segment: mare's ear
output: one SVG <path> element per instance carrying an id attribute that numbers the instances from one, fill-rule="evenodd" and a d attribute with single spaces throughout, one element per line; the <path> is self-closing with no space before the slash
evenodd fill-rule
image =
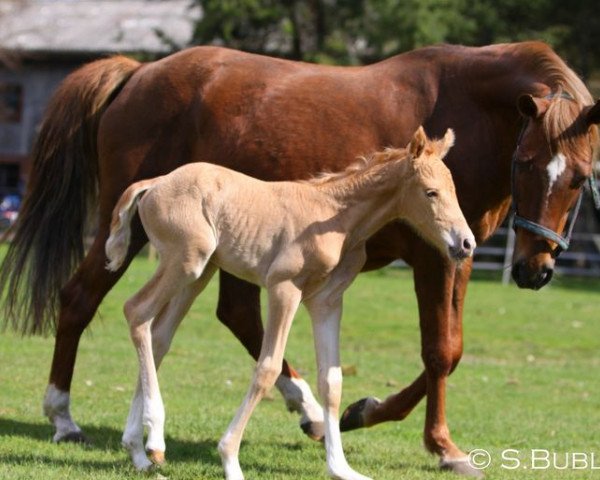
<path id="1" fill-rule="evenodd" d="M 424 130 L 422 126 L 420 126 L 415 133 L 407 148 L 412 158 L 416 158 L 420 157 L 423 152 L 425 145 L 427 141 L 427 137 Z"/>
<path id="2" fill-rule="evenodd" d="M 586 120 L 589 126 L 594 125 L 595 125 L 600 123 L 600 100 L 597 100 L 595 104 L 592 106 L 590 108 L 586 115 Z"/>
<path id="3" fill-rule="evenodd" d="M 450 128 L 448 128 L 441 142 L 440 158 L 444 158 L 448 152 L 455 142 L 455 136 L 454 131 Z"/>
<path id="4" fill-rule="evenodd" d="M 548 102 L 547 100 L 534 97 L 528 94 L 523 94 L 518 98 L 517 105 L 518 110 L 521 115 L 526 117 L 533 118 L 537 118 L 542 115 L 546 112 L 548 106 Z"/>

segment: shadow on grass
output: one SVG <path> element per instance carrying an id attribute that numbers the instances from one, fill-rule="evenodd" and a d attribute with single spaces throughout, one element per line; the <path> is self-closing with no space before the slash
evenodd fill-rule
<path id="1" fill-rule="evenodd" d="M 64 457 L 53 454 L 54 450 L 44 452 L 32 450 L 22 453 L 7 453 L 0 456 L 3 464 L 22 465 L 33 463 L 40 465 L 73 467 L 89 470 L 109 472 L 118 469 L 131 467 L 129 459 L 125 455 L 120 443 L 122 431 L 110 427 L 84 426 L 83 429 L 89 441 L 89 444 L 81 444 L 81 448 L 115 453 L 123 453 L 122 460 L 115 460 L 112 456 L 104 460 Z M 168 475 L 170 466 L 187 463 L 220 466 L 221 461 L 217 451 L 218 439 L 214 438 L 195 441 L 183 440 L 167 436 L 166 440 L 167 448 L 167 463 L 163 471 Z M 3 437 L 21 437 L 35 441 L 50 444 L 54 429 L 52 425 L 44 423 L 30 423 L 0 417 L 0 442 Z M 252 470 L 263 478 L 271 478 L 292 473 L 290 465 L 281 465 L 268 461 L 245 459 L 244 469 Z M 268 448 L 291 451 L 302 457 L 302 451 L 312 445 L 319 446 L 318 444 L 299 442 L 275 442 L 267 440 Z M 398 462 L 393 468 L 399 472 L 414 469 L 414 465 Z M 437 472 L 440 470 L 430 465 L 422 465 L 416 469 L 425 472 Z M 252 442 L 243 441 L 241 449 L 249 447 Z M 305 473 L 301 464 L 297 466 L 299 475 Z M 60 451 L 61 445 L 55 445 L 56 451 Z M 324 451 L 322 456 L 323 468 L 325 464 Z"/>
<path id="2" fill-rule="evenodd" d="M 166 439 L 168 459 L 177 462 L 192 462 L 221 463 L 217 451 L 217 439 L 209 439 L 197 441 L 183 440 L 167 436 Z M 29 423 L 0 417 L 0 437 L 16 436 L 46 443 L 51 443 L 54 427 L 45 423 Z M 121 445 L 122 431 L 109 427 L 87 426 L 83 425 L 82 428 L 89 443 L 80 445 L 84 449 L 118 452 L 124 451 Z M 5 462 L 23 463 L 29 457 L 41 462 L 45 461 L 43 455 L 41 458 L 34 454 L 23 456 L 16 456 L 11 459 L 11 455 L 3 458 Z M 104 462 L 85 462 L 85 466 L 94 467 L 93 463 L 97 463 L 98 468 L 103 468 Z M 113 468 L 114 462 L 106 462 L 107 467 Z M 54 458 L 47 461 L 55 462 Z"/>

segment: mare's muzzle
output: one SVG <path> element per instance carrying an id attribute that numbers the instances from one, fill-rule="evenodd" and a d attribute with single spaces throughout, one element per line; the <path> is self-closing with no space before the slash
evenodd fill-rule
<path id="1" fill-rule="evenodd" d="M 519 288 L 526 288 L 535 290 L 539 290 L 551 281 L 553 275 L 554 269 L 553 263 L 545 263 L 535 266 L 531 265 L 527 260 L 520 260 L 512 266 L 512 277 Z"/>

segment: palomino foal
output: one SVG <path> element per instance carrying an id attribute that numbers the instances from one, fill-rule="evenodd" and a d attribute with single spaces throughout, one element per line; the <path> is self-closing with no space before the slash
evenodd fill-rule
<path id="1" fill-rule="evenodd" d="M 153 278 L 126 303 L 124 310 L 140 363 L 140 378 L 123 439 L 137 469 L 146 469 L 151 466 L 143 447 L 143 423 L 149 427 L 147 447 L 155 461 L 161 461 L 164 451 L 164 412 L 155 366 L 163 357 L 182 317 L 218 267 L 268 290 L 268 316 L 261 352 L 250 388 L 234 419 L 218 445 L 227 480 L 243 479 L 238 455 L 242 434 L 255 406 L 274 383 L 281 369 L 285 345 L 293 317 L 301 301 L 306 305 L 312 320 L 318 367 L 318 389 L 323 401 L 327 466 L 331 477 L 349 480 L 367 478 L 350 468 L 343 453 L 338 421 L 342 381 L 339 354 L 339 333 L 343 293 L 361 269 L 365 259 L 365 241 L 385 224 L 396 219 L 406 220 L 427 240 L 453 259 L 460 260 L 472 254 L 476 242 L 460 210 L 450 172 L 441 160 L 455 141 L 450 129 L 441 141 L 429 141 L 420 127 L 407 148 L 381 152 L 339 174 L 330 174 L 305 182 L 264 182 L 222 167 L 206 163 L 188 164 L 165 176 L 139 182 L 129 187 L 116 205 L 106 250 L 110 270 L 117 271 L 127 255 L 131 219 L 137 207 L 146 233 L 160 255 L 160 264 Z M 161 315 L 161 325 L 151 326 L 153 319 L 164 309 L 172 310 L 172 314 Z"/>

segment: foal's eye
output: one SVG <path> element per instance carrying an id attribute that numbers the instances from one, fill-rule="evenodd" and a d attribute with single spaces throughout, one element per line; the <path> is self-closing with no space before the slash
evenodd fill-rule
<path id="1" fill-rule="evenodd" d="M 432 198 L 434 198 L 438 196 L 438 191 L 433 189 L 430 189 L 426 191 L 426 193 L 427 197 Z"/>

